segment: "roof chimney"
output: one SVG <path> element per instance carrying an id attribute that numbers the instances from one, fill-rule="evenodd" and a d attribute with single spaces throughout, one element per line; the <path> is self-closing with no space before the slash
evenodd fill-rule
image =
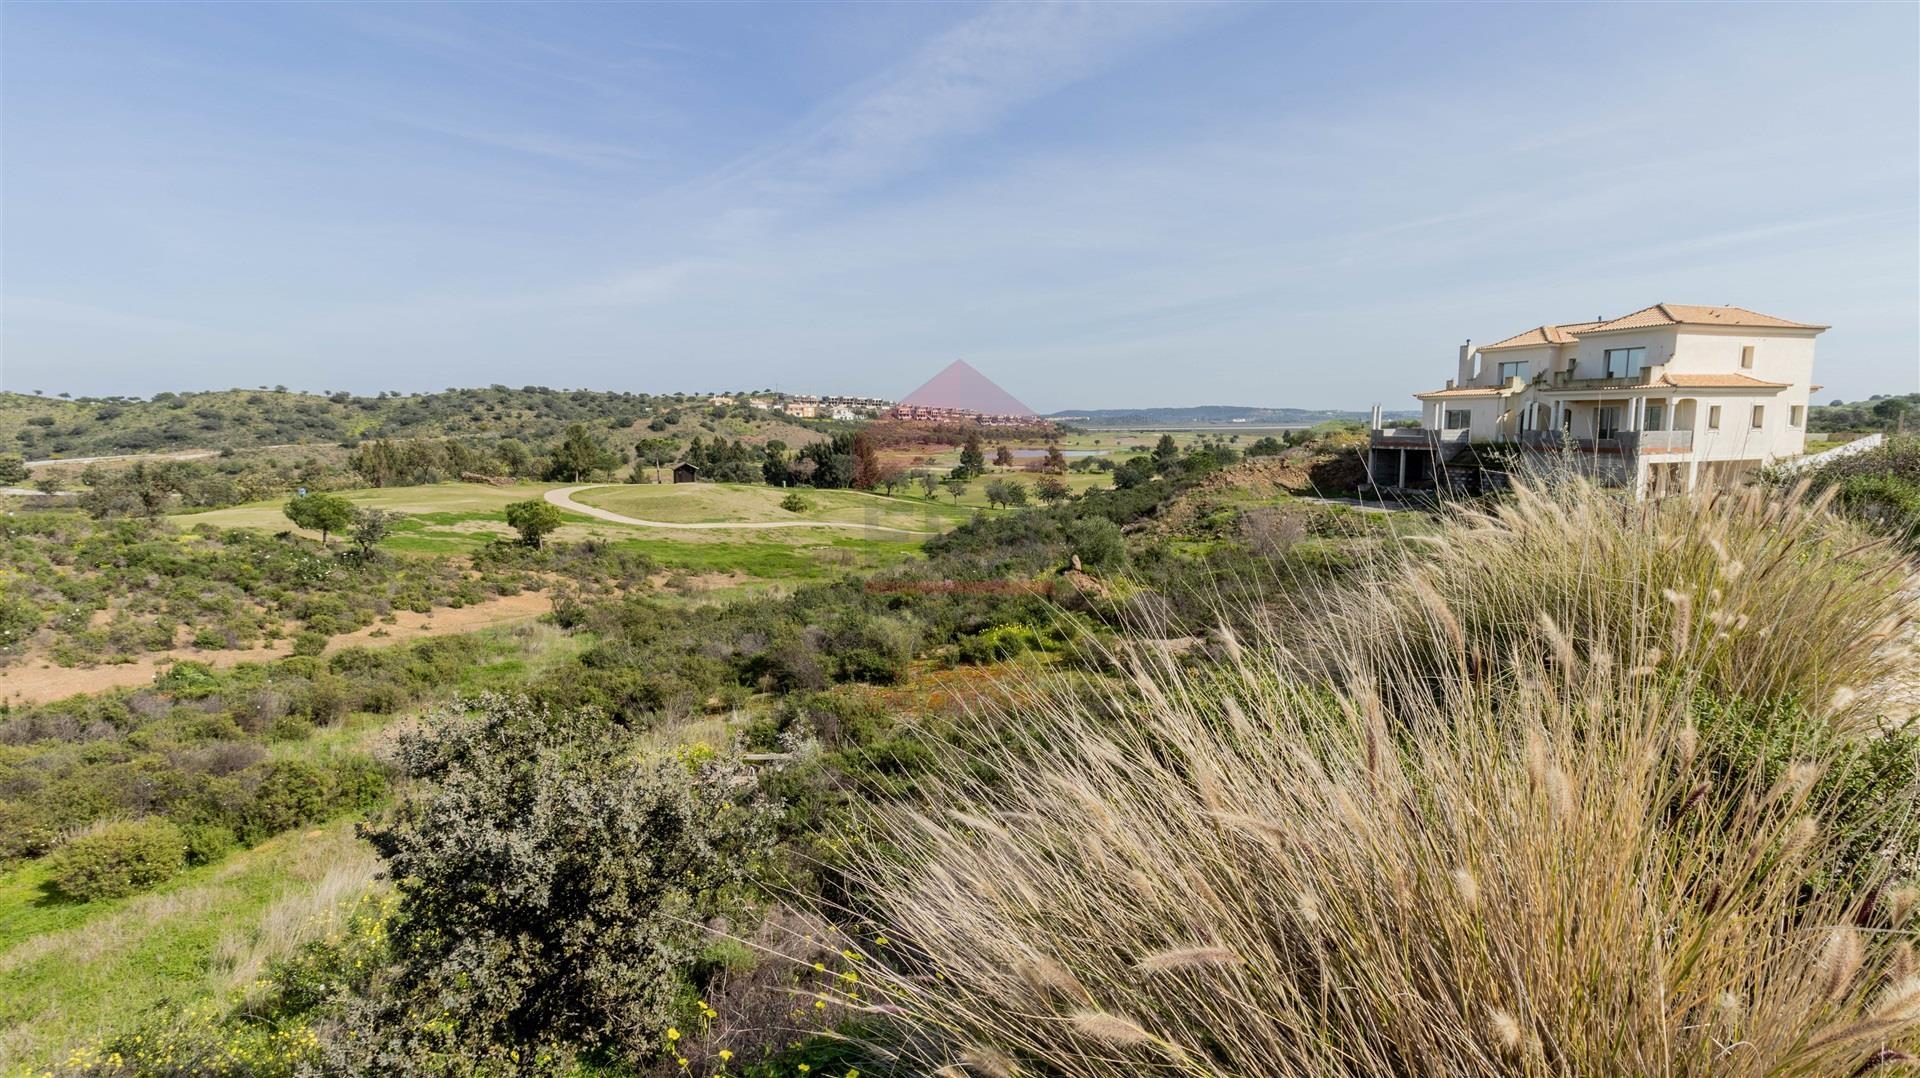
<path id="1" fill-rule="evenodd" d="M 1469 339 L 1459 347 L 1456 385 L 1463 386 L 1470 384 L 1473 378 L 1473 365 L 1471 343 Z"/>

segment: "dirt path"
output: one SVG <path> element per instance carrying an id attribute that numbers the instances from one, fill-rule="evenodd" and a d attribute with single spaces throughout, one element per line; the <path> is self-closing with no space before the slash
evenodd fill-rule
<path id="1" fill-rule="evenodd" d="M 173 661 L 192 660 L 224 668 L 244 662 L 261 662 L 290 655 L 291 641 L 283 638 L 270 647 L 232 650 L 207 650 L 183 648 L 145 654 L 132 663 L 70 668 L 51 665 L 35 658 L 0 669 L 0 698 L 16 704 L 40 704 L 78 694 L 151 684 L 157 674 Z M 327 645 L 328 653 L 358 645 L 383 646 L 426 637 L 463 633 L 535 617 L 550 611 L 550 599 L 546 592 L 528 591 L 460 608 L 435 608 L 430 615 L 396 610 L 396 624 L 376 622 L 373 626 L 333 637 Z M 386 636 L 371 635 L 385 629 Z"/>
<path id="2" fill-rule="evenodd" d="M 936 535 L 941 533 L 853 522 L 807 521 L 722 522 L 680 523 L 654 521 L 631 517 L 574 501 L 570 496 L 581 491 L 615 484 L 589 484 L 546 491 L 544 496 L 546 501 L 561 508 L 611 522 L 650 528 L 678 530 L 765 530 L 785 528 L 851 528 L 921 536 Z"/>

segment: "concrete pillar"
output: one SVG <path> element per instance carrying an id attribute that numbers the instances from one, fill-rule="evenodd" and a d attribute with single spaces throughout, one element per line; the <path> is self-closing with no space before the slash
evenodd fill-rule
<path id="1" fill-rule="evenodd" d="M 1403 448 L 1399 450 L 1398 475 L 1397 487 L 1404 490 L 1406 486 L 1406 476 L 1407 454 L 1407 450 Z"/>

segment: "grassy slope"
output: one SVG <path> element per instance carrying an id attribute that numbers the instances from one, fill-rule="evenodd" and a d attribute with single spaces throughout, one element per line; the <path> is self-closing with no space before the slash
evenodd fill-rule
<path id="1" fill-rule="evenodd" d="M 153 892 L 120 900 L 73 903 L 48 891 L 45 860 L 26 863 L 0 875 L 0 1075 L 25 1065 L 46 1066 L 107 1031 L 126 1031 L 157 1005 L 174 1009 L 244 987 L 269 959 L 325 929 L 328 910 L 367 886 L 373 864 L 371 852 L 354 838 L 352 818 L 289 832 L 211 865 L 190 869 Z M 589 641 L 542 625 L 484 633 L 488 656 L 447 693 L 505 689 L 576 655 Z M 348 751 L 365 751 L 392 732 L 394 717 L 356 714 L 305 739 L 272 745 L 274 756 L 308 759 Z"/>
<path id="2" fill-rule="evenodd" d="M 912 536 L 889 533 L 849 534 L 847 529 L 786 529 L 762 531 L 686 531 L 638 528 L 566 513 L 567 524 L 554 535 L 560 541 L 595 539 L 617 543 L 645 553 L 667 569 L 703 574 L 735 572 L 763 583 L 822 579 L 849 572 L 881 568 L 917 555 L 918 541 Z M 360 505 L 380 507 L 408 514 L 385 547 L 399 553 L 468 554 L 484 543 L 513 534 L 503 518 L 506 504 L 538 497 L 558 484 L 519 484 L 503 488 L 465 482 L 422 486 L 343 491 L 341 495 Z M 292 527 L 282 513 L 283 502 L 278 500 L 175 516 L 176 523 L 188 527 L 203 523 L 223 528 L 238 527 L 278 532 Z M 922 527 L 917 516 L 905 527 Z M 609 489 L 662 489 L 640 486 Z M 872 499 L 864 495 L 846 494 L 848 498 Z"/>
<path id="3" fill-rule="evenodd" d="M 792 491 L 762 485 L 699 483 L 689 484 L 606 486 L 575 494 L 575 501 L 642 519 L 680 523 L 703 522 L 756 522 L 808 520 L 837 523 L 864 523 L 915 530 L 941 530 L 966 521 L 972 513 L 944 502 L 931 502 L 919 497 L 875 495 L 857 491 L 803 489 Z M 810 509 L 797 513 L 781 508 L 782 499 L 795 492 L 812 505 Z"/>
<path id="4" fill-rule="evenodd" d="M 330 894 L 345 897 L 371 877 L 371 855 L 354 840 L 350 819 L 287 833 L 211 865 L 190 869 L 155 891 L 123 900 L 74 904 L 46 894 L 46 866 L 36 861 L 0 878 L 0 1041 L 0 1068 L 49 1064 L 104 1033 L 136 1026 L 148 1010 L 165 1004 L 170 1010 L 237 988 L 258 969 L 258 958 L 297 943 Z"/>

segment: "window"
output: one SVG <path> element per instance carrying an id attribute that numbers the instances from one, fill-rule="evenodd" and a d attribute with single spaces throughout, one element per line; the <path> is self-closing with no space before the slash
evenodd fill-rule
<path id="1" fill-rule="evenodd" d="M 1765 407 L 1762 405 L 1756 405 L 1752 407 L 1751 424 L 1752 428 L 1759 429 L 1764 426 L 1765 412 Z"/>
<path id="2" fill-rule="evenodd" d="M 1754 361 L 1755 347 L 1750 345 L 1742 347 L 1740 365 L 1742 369 L 1752 369 L 1754 365 Z"/>
<path id="3" fill-rule="evenodd" d="M 1504 384 L 1510 379 L 1515 378 L 1526 379 L 1527 362 L 1523 361 L 1503 362 L 1498 365 L 1498 377 L 1500 382 Z"/>
<path id="4" fill-rule="evenodd" d="M 1650 431 L 1659 431 L 1664 429 L 1665 416 L 1663 404 L 1649 402 L 1644 408 L 1643 429 Z"/>
<path id="5" fill-rule="evenodd" d="M 1604 354 L 1606 372 L 1604 376 L 1610 378 L 1623 378 L 1636 376 L 1643 371 L 1646 351 L 1644 347 L 1607 349 Z"/>
<path id="6" fill-rule="evenodd" d="M 1445 430 L 1461 430 L 1469 428 L 1472 413 L 1468 410 L 1447 409 L 1444 413 L 1443 426 Z"/>
<path id="7" fill-rule="evenodd" d="M 1707 425 L 1707 430 L 1716 430 L 1720 429 L 1721 417 L 1721 405 L 1711 405 L 1708 410 Z"/>
<path id="8" fill-rule="evenodd" d="M 1597 408 L 1595 421 L 1597 437 L 1602 439 L 1615 437 L 1619 431 L 1621 410 L 1619 406 L 1602 406 Z"/>
<path id="9" fill-rule="evenodd" d="M 1795 405 L 1790 407 L 1790 426 L 1798 428 L 1804 425 L 1805 410 L 1805 406 L 1799 405 Z"/>

